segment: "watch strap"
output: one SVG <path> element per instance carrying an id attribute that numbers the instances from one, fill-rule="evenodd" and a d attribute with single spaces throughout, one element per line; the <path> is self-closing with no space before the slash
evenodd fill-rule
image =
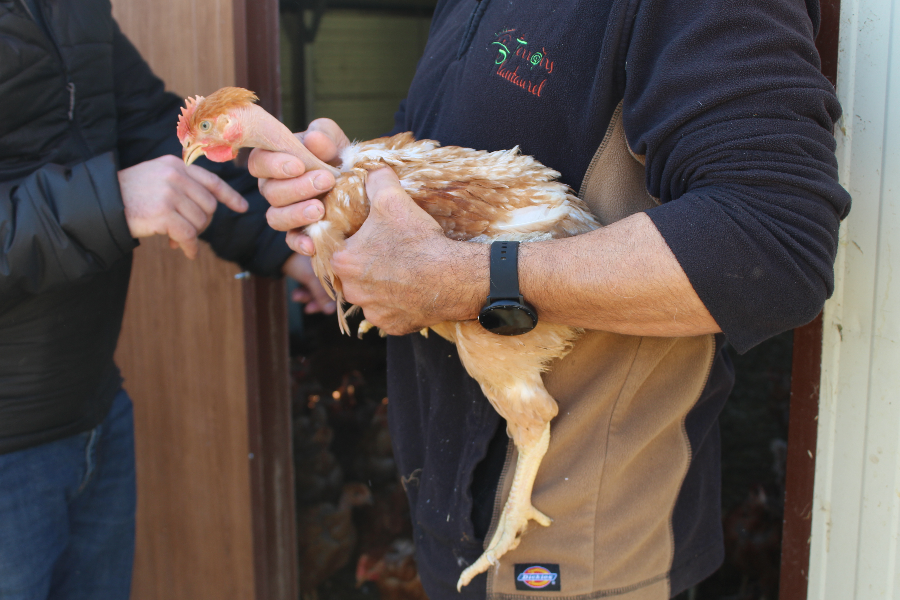
<path id="1" fill-rule="evenodd" d="M 522 301 L 519 289 L 517 262 L 519 241 L 495 241 L 491 243 L 490 254 L 490 289 L 488 303 L 503 299 Z"/>

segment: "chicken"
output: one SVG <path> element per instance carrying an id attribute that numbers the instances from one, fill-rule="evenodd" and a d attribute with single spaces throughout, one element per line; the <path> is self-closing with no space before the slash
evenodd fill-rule
<path id="1" fill-rule="evenodd" d="M 342 151 L 339 171 L 316 158 L 284 125 L 256 104 L 254 93 L 238 88 L 224 88 L 207 97 L 188 99 L 177 126 L 186 164 L 203 154 L 215 161 L 231 160 L 242 146 L 290 153 L 301 159 L 308 169 L 327 169 L 336 175 L 336 186 L 323 197 L 325 217 L 304 229 L 315 245 L 314 266 L 317 274 L 338 302 L 340 328 L 347 333 L 348 327 L 342 304 L 341 282 L 329 264 L 333 253 L 360 228 L 367 216 L 369 205 L 365 188 L 367 173 L 388 166 L 395 171 L 406 193 L 441 225 L 446 236 L 455 240 L 484 243 L 500 240 L 527 242 L 578 235 L 600 227 L 585 204 L 555 179 L 560 175 L 517 149 L 489 152 L 456 147 L 442 147 L 435 140 L 416 140 L 410 132 L 350 145 Z M 459 590 L 517 546 L 531 519 L 547 527 L 552 520 L 533 506 L 530 498 L 537 472 L 550 441 L 550 423 L 559 408 L 545 388 L 541 376 L 550 362 L 567 354 L 581 330 L 563 325 L 540 322 L 533 330 L 521 336 L 501 336 L 486 331 L 476 320 L 438 323 L 430 329 L 456 345 L 461 361 L 505 422 L 519 453 L 511 489 L 495 532 L 482 556 L 462 572 L 457 586 Z"/>
<path id="2" fill-rule="evenodd" d="M 356 547 L 357 533 L 353 520 L 353 508 L 371 503 L 372 497 L 367 485 L 359 483 L 348 483 L 344 485 L 338 505 L 325 502 L 298 511 L 297 520 L 297 528 L 299 544 L 299 565 L 303 575 L 301 585 L 303 597 L 307 599 L 316 599 L 318 586 L 348 563 Z"/>
<path id="3" fill-rule="evenodd" d="M 308 409 L 308 414 L 295 417 L 293 421 L 293 452 L 295 472 L 295 499 L 298 505 L 306 505 L 326 500 L 334 500 L 340 495 L 345 476 L 337 458 L 330 448 L 335 433 L 330 426 L 324 407 L 316 405 Z"/>
<path id="4" fill-rule="evenodd" d="M 723 530 L 727 561 L 741 576 L 740 588 L 736 597 L 740 600 L 754 598 L 771 599 L 777 597 L 778 591 L 781 559 L 781 550 L 783 519 L 783 511 L 778 508 L 775 501 L 766 491 L 763 485 L 757 484 L 748 493 L 746 498 L 723 517 Z"/>
<path id="5" fill-rule="evenodd" d="M 398 539 L 379 557 L 374 555 L 362 554 L 357 563 L 356 573 L 357 587 L 366 581 L 374 581 L 379 591 L 379 600 L 427 600 L 418 572 L 414 557 L 414 546 L 412 541 L 405 539 Z"/>
<path id="6" fill-rule="evenodd" d="M 371 419 L 360 437 L 354 462 L 354 473 L 359 480 L 369 481 L 371 485 L 382 485 L 397 481 L 397 466 L 393 457 L 392 444 L 388 426 L 387 413 L 387 403 L 383 401 L 375 409 L 371 415 Z"/>
<path id="7" fill-rule="evenodd" d="M 406 492 L 397 476 L 397 480 L 372 490 L 373 499 L 371 504 L 360 508 L 358 514 L 358 548 L 360 552 L 372 555 L 382 552 L 398 540 L 413 537 L 411 517 Z"/>

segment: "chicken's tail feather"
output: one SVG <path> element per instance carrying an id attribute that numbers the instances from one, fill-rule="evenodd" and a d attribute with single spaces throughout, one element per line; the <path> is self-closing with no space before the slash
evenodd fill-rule
<path id="1" fill-rule="evenodd" d="M 305 232 L 313 241 L 316 251 L 311 261 L 315 273 L 332 299 L 336 301 L 336 311 L 341 332 L 350 336 L 350 331 L 346 317 L 350 312 L 344 310 L 344 301 L 341 282 L 334 272 L 331 266 L 331 260 L 335 251 L 342 246 L 346 236 L 325 219 L 306 227 Z"/>

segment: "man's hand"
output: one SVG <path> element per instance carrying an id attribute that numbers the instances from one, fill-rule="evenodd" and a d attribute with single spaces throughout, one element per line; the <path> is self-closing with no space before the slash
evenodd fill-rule
<path id="1" fill-rule="evenodd" d="M 259 190 L 272 206 L 267 213 L 267 219 L 270 226 L 279 231 L 288 231 L 287 243 L 294 251 L 311 256 L 315 251 L 311 240 L 300 233 L 298 229 L 323 218 L 325 208 L 317 198 L 332 188 L 335 182 L 332 174 L 323 170 L 305 171 L 303 163 L 297 158 L 288 154 L 255 149 L 250 154 L 248 167 L 251 174 L 259 179 Z M 348 138 L 334 121 L 322 118 L 312 122 L 307 131 L 296 135 L 312 153 L 325 162 L 334 162 L 349 143 Z"/>
<path id="2" fill-rule="evenodd" d="M 332 265 L 341 282 L 346 301 L 361 307 L 368 321 L 390 335 L 403 335 L 446 320 L 474 319 L 488 291 L 488 245 L 456 242 L 447 238 L 436 221 L 416 204 L 402 188 L 396 175 L 390 168 L 369 173 L 366 187 L 371 210 L 362 227 L 346 241 L 345 247 L 333 255 Z"/>
<path id="3" fill-rule="evenodd" d="M 125 212 L 125 217 L 132 237 L 139 238 L 155 235 L 167 235 L 173 248 L 180 247 L 189 259 L 195 258 L 199 248 L 197 238 L 208 225 L 216 208 L 217 202 L 221 202 L 233 210 L 243 213 L 247 208 L 247 202 L 233 189 L 216 175 L 198 166 L 186 166 L 181 159 L 174 156 L 164 156 L 119 171 L 118 175 Z"/>
<path id="4" fill-rule="evenodd" d="M 292 292 L 292 300 L 296 302 L 305 303 L 304 312 L 308 314 L 319 312 L 332 315 L 336 309 L 336 304 L 330 297 L 315 274 L 309 257 L 299 254 L 294 254 L 282 265 L 282 272 L 287 276 L 297 281 L 300 286 Z"/>

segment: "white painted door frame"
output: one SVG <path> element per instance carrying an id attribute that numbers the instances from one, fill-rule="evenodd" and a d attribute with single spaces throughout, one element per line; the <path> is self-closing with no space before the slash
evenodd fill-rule
<path id="1" fill-rule="evenodd" d="M 900 0 L 842 0 L 837 90 L 845 113 L 836 136 L 841 182 L 854 198 L 851 213 L 842 228 L 840 248 L 835 269 L 837 289 L 825 307 L 821 386 L 810 562 L 809 600 L 900 600 L 900 371 Z"/>

